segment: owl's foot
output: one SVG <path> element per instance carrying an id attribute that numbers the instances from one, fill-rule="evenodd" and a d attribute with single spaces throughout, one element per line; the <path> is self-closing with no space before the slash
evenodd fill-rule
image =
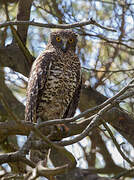
<path id="1" fill-rule="evenodd" d="M 59 125 L 55 125 L 58 131 L 60 131 L 63 135 L 67 135 L 69 131 L 69 128 L 64 124 L 57 124 Z"/>
<path id="2" fill-rule="evenodd" d="M 64 139 L 64 136 L 68 134 L 69 130 L 69 129 L 66 125 L 62 124 L 57 124 L 59 125 L 55 125 L 52 131 L 48 137 L 50 140 L 55 141 L 60 141 L 63 137 Z"/>

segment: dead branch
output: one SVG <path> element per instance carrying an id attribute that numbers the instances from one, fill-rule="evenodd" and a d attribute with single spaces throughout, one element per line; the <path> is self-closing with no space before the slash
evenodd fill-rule
<path id="1" fill-rule="evenodd" d="M 47 24 L 35 22 L 34 20 L 32 21 L 13 21 L 2 23 L 0 24 L 0 28 L 1 28 L 12 25 L 29 25 L 42 27 L 49 28 L 55 28 L 64 29 L 68 29 L 76 27 L 80 27 L 92 24 L 93 25 L 94 25 L 102 29 L 109 31 L 116 32 L 116 30 L 111 28 L 105 27 L 99 24 L 94 20 L 92 18 L 86 21 L 82 21 L 70 24 Z"/>

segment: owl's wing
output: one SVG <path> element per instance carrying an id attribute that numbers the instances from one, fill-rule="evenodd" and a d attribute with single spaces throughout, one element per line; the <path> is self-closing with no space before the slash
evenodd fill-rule
<path id="1" fill-rule="evenodd" d="M 30 75 L 28 82 L 27 93 L 27 98 L 25 112 L 25 119 L 26 121 L 37 122 L 37 116 L 36 112 L 39 100 L 40 100 L 42 93 L 42 91 L 45 86 L 51 65 L 53 54 L 52 56 L 51 52 L 45 52 L 39 56 L 34 62 L 31 70 Z"/>

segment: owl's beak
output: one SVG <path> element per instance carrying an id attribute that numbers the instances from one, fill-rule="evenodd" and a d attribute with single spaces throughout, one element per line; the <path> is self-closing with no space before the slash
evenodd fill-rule
<path id="1" fill-rule="evenodd" d="M 67 39 L 62 39 L 62 51 L 65 52 L 67 51 Z"/>

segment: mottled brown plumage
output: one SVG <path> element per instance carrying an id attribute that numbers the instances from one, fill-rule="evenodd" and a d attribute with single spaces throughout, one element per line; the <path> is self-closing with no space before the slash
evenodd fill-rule
<path id="1" fill-rule="evenodd" d="M 25 116 L 25 120 L 28 121 L 36 122 L 39 117 L 43 120 L 57 119 L 61 118 L 72 117 L 74 114 L 78 103 L 81 85 L 80 68 L 80 63 L 78 58 L 76 54 L 75 55 L 75 50 L 77 42 L 77 34 L 70 30 L 59 30 L 51 33 L 49 41 L 46 50 L 37 58 L 33 64 L 30 75 L 28 83 L 27 94 L 27 98 Z M 66 44 L 63 43 L 66 42 Z"/>
<path id="2" fill-rule="evenodd" d="M 43 121 L 44 120 L 59 119 L 73 116 L 76 110 L 78 104 L 81 86 L 80 65 L 79 59 L 75 53 L 75 50 L 77 42 L 77 35 L 73 31 L 69 30 L 59 30 L 61 31 L 52 32 L 46 49 L 37 58 L 33 64 L 30 74 L 27 91 L 27 99 L 25 113 L 25 121 L 37 122 L 39 118 Z M 47 151 L 45 147 L 39 151 L 37 150 L 30 150 L 30 158 L 33 162 L 37 163 L 41 160 L 46 159 Z M 33 140 L 37 140 L 36 136 Z"/>

